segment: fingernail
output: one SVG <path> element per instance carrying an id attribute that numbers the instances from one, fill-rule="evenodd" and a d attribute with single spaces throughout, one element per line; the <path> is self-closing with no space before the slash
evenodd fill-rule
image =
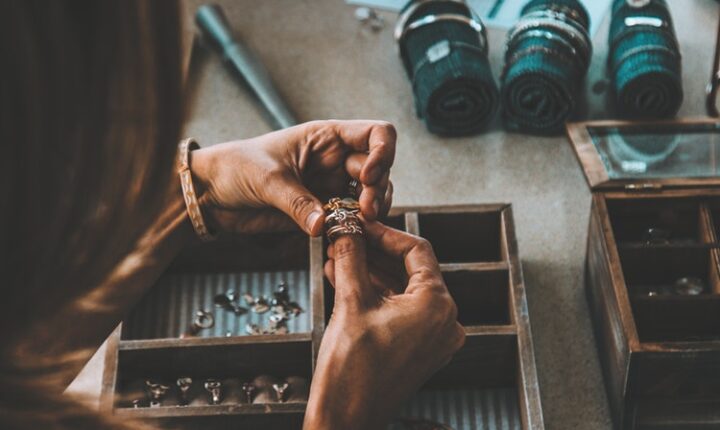
<path id="1" fill-rule="evenodd" d="M 377 200 L 376 199 L 373 203 L 373 207 L 375 216 L 377 216 L 379 215 L 380 207 L 380 202 Z"/>
<path id="2" fill-rule="evenodd" d="M 307 228 L 309 232 L 313 232 L 313 228 L 317 221 L 322 215 L 323 217 L 323 213 L 318 211 L 313 211 L 308 217 L 306 222 Z"/>

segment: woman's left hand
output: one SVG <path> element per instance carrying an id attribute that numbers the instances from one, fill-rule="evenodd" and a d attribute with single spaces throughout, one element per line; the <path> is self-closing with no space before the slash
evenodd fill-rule
<path id="1" fill-rule="evenodd" d="M 373 220 L 386 214 L 392 199 L 392 186 L 389 176 L 395 153 L 396 135 L 394 127 L 390 123 L 375 121 L 311 121 L 310 122 L 250 139 L 225 143 L 192 151 L 190 164 L 204 216 L 212 229 L 229 232 L 246 233 L 287 230 L 296 224 L 313 237 L 322 234 L 324 219 L 323 203 L 332 197 L 347 195 L 349 180 L 354 177 L 359 183 L 361 212 L 366 219 Z"/>

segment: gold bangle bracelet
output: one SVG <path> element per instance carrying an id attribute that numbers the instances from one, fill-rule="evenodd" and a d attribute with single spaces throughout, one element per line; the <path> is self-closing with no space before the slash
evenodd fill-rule
<path id="1" fill-rule="evenodd" d="M 178 171 L 187 212 L 196 233 L 202 241 L 210 241 L 216 238 L 209 230 L 202 215 L 193 184 L 189 160 L 189 152 L 200 147 L 193 138 L 189 138 L 180 142 L 178 149 Z"/>

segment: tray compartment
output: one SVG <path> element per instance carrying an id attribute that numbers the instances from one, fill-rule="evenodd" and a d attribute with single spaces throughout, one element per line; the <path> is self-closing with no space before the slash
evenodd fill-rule
<path id="1" fill-rule="evenodd" d="M 402 409 L 400 416 L 409 419 L 416 419 L 421 418 L 448 425 L 454 429 L 511 430 L 522 430 L 517 390 L 513 388 L 477 389 L 430 389 L 422 390 L 410 399 Z M 399 426 L 391 427 L 391 430 L 404 428 Z"/>
<path id="2" fill-rule="evenodd" d="M 289 319 L 287 323 L 290 333 L 310 332 L 310 296 L 309 277 L 307 269 L 294 271 L 217 273 L 177 273 L 164 276 L 149 294 L 145 297 L 128 318 L 123 331 L 123 339 L 146 339 L 179 337 L 190 325 L 196 310 L 212 311 L 215 321 L 214 327 L 200 331 L 196 337 L 224 337 L 229 333 L 233 336 L 247 335 L 245 328 L 246 324 L 256 324 L 261 327 L 267 327 L 271 312 L 260 314 L 251 311 L 239 316 L 230 311 L 214 306 L 214 296 L 232 290 L 242 294 L 246 292 L 255 297 L 261 296 L 271 299 L 279 283 L 283 280 L 288 286 L 290 299 L 298 303 L 303 309 L 302 313 Z M 251 308 L 240 297 L 239 304 L 245 308 Z"/>
<path id="3" fill-rule="evenodd" d="M 504 260 L 500 210 L 486 212 L 452 212 L 420 213 L 418 217 L 419 226 L 419 234 L 430 242 L 440 263 L 489 262 Z"/>
<path id="4" fill-rule="evenodd" d="M 131 342 L 121 343 L 118 353 L 118 371 L 116 403 L 118 407 L 130 408 L 134 399 L 143 394 L 143 382 L 147 379 L 158 380 L 172 387 L 162 408 L 139 408 L 134 410 L 150 410 L 154 412 L 134 412 L 154 415 L 191 414 L 216 409 L 225 410 L 229 406 L 243 405 L 240 387 L 241 382 L 249 382 L 261 375 L 267 375 L 274 378 L 301 377 L 310 382 L 312 371 L 312 346 L 309 335 L 269 335 L 258 337 L 257 341 L 249 342 L 244 338 L 226 339 L 207 339 Z M 207 395 L 200 384 L 207 378 L 214 378 L 226 382 L 225 398 L 222 405 L 207 405 L 206 399 Z M 185 376 L 193 377 L 194 385 L 190 392 L 191 405 L 182 407 L 172 406 L 178 402 L 174 380 Z M 249 408 L 234 410 L 235 413 L 253 413 L 252 404 Z M 293 398 L 296 403 L 304 403 L 303 399 Z M 167 412 L 175 409 L 183 409 L 182 412 Z"/>
<path id="5" fill-rule="evenodd" d="M 126 319 L 123 331 L 123 339 L 177 338 L 189 328 L 196 311 L 201 310 L 212 311 L 215 319 L 214 327 L 199 331 L 198 337 L 246 336 L 245 324 L 256 324 L 261 327 L 267 327 L 271 311 L 260 315 L 251 311 L 239 316 L 215 306 L 213 300 L 216 295 L 232 290 L 241 295 L 246 292 L 256 297 L 263 296 L 270 300 L 281 281 L 287 282 L 291 301 L 296 301 L 305 312 L 288 320 L 289 333 L 311 332 L 311 312 L 309 262 L 309 239 L 301 234 L 286 234 L 264 234 L 258 236 L 234 236 L 214 242 L 204 243 L 191 247 L 179 256 L 169 269 Z M 250 308 L 240 296 L 238 303 L 241 307 Z"/>
<path id="6" fill-rule="evenodd" d="M 700 243 L 704 242 L 700 205 L 700 201 L 695 198 L 646 198 L 642 199 L 626 199 L 608 200 L 607 206 L 615 238 L 620 247 L 624 243 L 644 243 L 644 233 L 650 228 L 655 228 L 667 230 L 671 233 L 670 241 L 674 243 Z"/>
<path id="7" fill-rule="evenodd" d="M 446 285 L 458 308 L 458 321 L 464 326 L 499 325 L 506 325 L 511 323 L 510 310 L 509 275 L 508 270 L 490 270 L 486 271 L 468 270 L 444 270 L 443 275 Z"/>
<path id="8" fill-rule="evenodd" d="M 465 345 L 458 351 L 448 364 L 431 378 L 427 383 L 427 387 L 456 388 L 486 388 L 513 387 L 517 385 L 518 354 L 517 337 L 512 327 L 502 328 L 478 328 L 467 328 Z"/>
<path id="9" fill-rule="evenodd" d="M 627 249 L 619 248 L 622 268 L 639 337 L 641 342 L 684 341 L 720 339 L 720 296 L 712 294 L 716 287 L 718 266 L 714 262 L 711 250 L 700 248 L 631 248 Z M 672 294 L 648 295 L 649 291 L 672 290 L 674 281 L 682 277 L 693 277 L 702 279 L 706 286 L 705 292 L 696 296 L 684 296 Z"/>

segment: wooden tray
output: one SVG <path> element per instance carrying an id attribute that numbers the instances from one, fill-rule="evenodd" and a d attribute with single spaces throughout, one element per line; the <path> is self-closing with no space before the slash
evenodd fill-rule
<path id="1" fill-rule="evenodd" d="M 235 393 L 219 405 L 207 405 L 207 394 L 198 386 L 193 388 L 190 406 L 176 406 L 178 398 L 171 393 L 161 407 L 132 408 L 130 400 L 142 394 L 142 382 L 147 378 L 166 380 L 170 386 L 179 376 L 191 376 L 196 382 L 212 376 L 236 385 L 261 374 L 282 378 L 292 376 L 311 379 L 319 343 L 332 310 L 333 290 L 323 278 L 324 244 L 322 239 L 309 239 L 299 233 L 230 238 L 194 247 L 180 256 L 110 339 L 106 360 L 101 407 L 121 417 L 145 419 L 179 428 L 300 428 L 306 404 L 302 396 L 283 403 L 243 403 Z M 422 417 L 443 422 L 455 429 L 544 429 L 522 272 L 518 256 L 511 207 L 505 204 L 443 207 L 396 208 L 386 222 L 395 227 L 426 237 L 433 245 L 447 285 L 458 305 L 459 319 L 468 333 L 465 347 L 401 410 L 402 417 Z M 299 302 L 306 311 L 290 323 L 290 333 L 283 335 L 244 335 L 243 328 L 247 318 L 212 308 L 212 296 L 229 289 L 269 295 L 281 279 L 288 282 L 291 298 Z M 194 338 L 178 338 L 196 309 L 214 310 L 217 325 Z M 262 317 L 249 312 L 250 321 L 262 323 Z"/>

